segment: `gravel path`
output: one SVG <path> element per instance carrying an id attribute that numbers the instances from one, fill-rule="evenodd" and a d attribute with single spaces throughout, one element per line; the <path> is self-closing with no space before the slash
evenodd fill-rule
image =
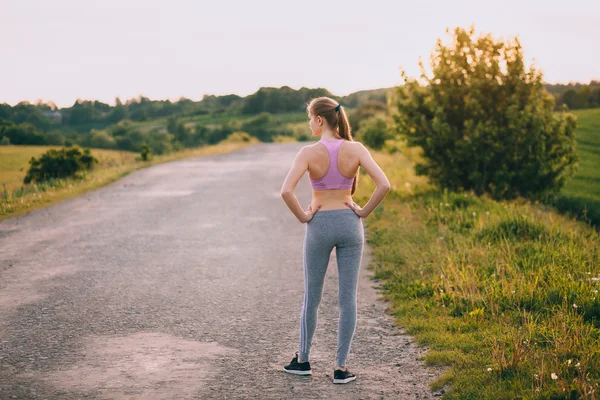
<path id="1" fill-rule="evenodd" d="M 337 333 L 337 270 L 334 251 L 327 274 L 311 358 L 313 377 L 287 375 L 282 369 L 298 348 L 299 320 L 303 293 L 302 242 L 305 226 L 297 222 L 280 198 L 279 189 L 301 143 L 256 145 L 231 154 L 177 161 L 139 170 L 114 183 L 71 200 L 0 222 L 0 399 L 83 399 L 290 399 L 425 399 L 434 397 L 427 384 L 438 373 L 418 360 L 424 351 L 396 328 L 370 279 L 368 246 L 361 269 L 358 324 L 348 364 L 359 378 L 346 386 L 331 384 Z M 309 182 L 305 176 L 296 191 L 303 207 L 311 200 Z"/>

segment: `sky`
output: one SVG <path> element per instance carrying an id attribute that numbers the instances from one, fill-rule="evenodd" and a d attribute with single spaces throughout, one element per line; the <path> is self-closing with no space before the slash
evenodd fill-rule
<path id="1" fill-rule="evenodd" d="M 477 33 L 490 33 L 497 39 L 519 38 L 527 59 L 543 72 L 545 81 L 550 83 L 587 82 L 600 78 L 600 1 L 510 0 L 400 1 L 309 0 L 301 1 L 269 0 L 164 0 L 0 0 L 0 101 L 13 105 L 21 101 L 52 101 L 60 107 L 69 107 L 78 99 L 99 100 L 113 105 L 116 97 L 125 100 L 143 95 L 153 100 L 187 98 L 199 100 L 206 94 L 247 96 L 262 87 L 325 88 L 335 95 L 342 96 L 360 90 L 401 85 L 400 67 L 411 77 L 417 77 L 419 56 L 427 61 L 438 37 L 447 42 L 446 28 L 475 26 Z"/>

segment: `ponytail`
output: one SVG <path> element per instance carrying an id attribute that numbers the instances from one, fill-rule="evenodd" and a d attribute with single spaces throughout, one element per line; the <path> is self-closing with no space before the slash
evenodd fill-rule
<path id="1" fill-rule="evenodd" d="M 351 127 L 344 109 L 340 104 L 338 114 L 339 115 L 337 123 L 338 127 L 338 132 L 340 137 L 348 141 L 354 141 L 352 134 Z M 359 175 L 359 171 L 358 170 L 353 180 L 351 194 L 354 195 L 356 191 L 357 187 L 357 183 Z"/>
<path id="2" fill-rule="evenodd" d="M 342 139 L 349 141 L 354 141 L 350 124 L 344 109 L 341 104 L 330 98 L 326 97 L 320 97 L 312 100 L 308 103 L 307 108 L 309 114 L 322 116 L 326 120 L 330 127 L 334 128 L 334 135 Z M 358 170 L 353 181 L 351 193 L 353 196 L 356 191 L 359 174 Z"/>

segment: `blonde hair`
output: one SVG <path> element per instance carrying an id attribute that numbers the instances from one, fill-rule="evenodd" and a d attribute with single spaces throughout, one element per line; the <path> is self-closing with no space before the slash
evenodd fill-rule
<path id="1" fill-rule="evenodd" d="M 334 137 L 350 141 L 354 141 L 350 124 L 344 109 L 341 105 L 338 112 L 336 109 L 340 103 L 328 97 L 319 97 L 311 100 L 307 105 L 307 113 L 314 116 L 320 116 L 326 120 L 329 126 L 333 129 Z M 354 194 L 356 190 L 359 173 L 358 170 L 355 177 L 354 177 L 351 194 Z"/>

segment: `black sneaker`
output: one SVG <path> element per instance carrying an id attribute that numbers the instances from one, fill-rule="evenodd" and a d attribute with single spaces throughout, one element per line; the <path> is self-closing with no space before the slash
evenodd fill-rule
<path id="1" fill-rule="evenodd" d="M 333 383 L 336 384 L 344 384 L 352 381 L 356 379 L 356 375 L 347 370 L 334 369 L 334 376 Z"/>
<path id="2" fill-rule="evenodd" d="M 309 362 L 298 363 L 298 351 L 295 356 L 289 364 L 283 367 L 285 371 L 292 374 L 301 375 L 312 375 L 311 367 Z"/>

